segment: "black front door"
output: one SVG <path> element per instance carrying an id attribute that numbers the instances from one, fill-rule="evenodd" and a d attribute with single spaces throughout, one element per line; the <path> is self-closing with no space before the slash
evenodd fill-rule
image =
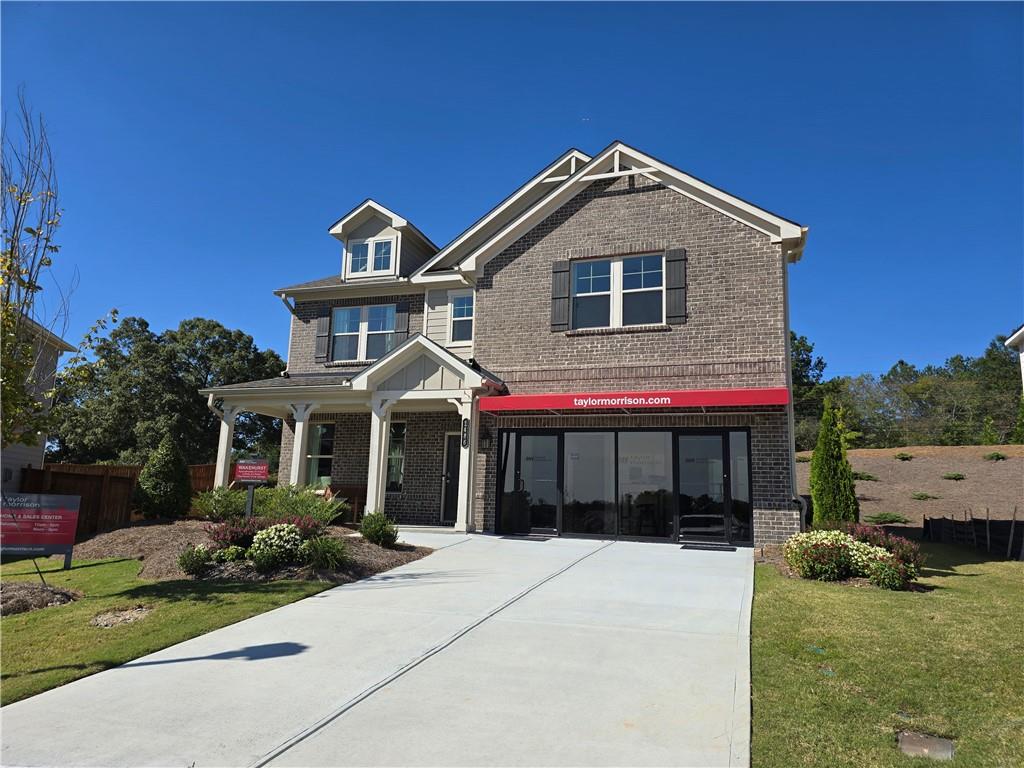
<path id="1" fill-rule="evenodd" d="M 558 530 L 558 510 L 560 494 L 558 480 L 559 438 L 557 434 L 507 433 L 502 437 L 501 464 L 503 472 L 503 486 L 501 500 L 500 532 L 524 534 L 529 533 L 555 534 Z"/>
<path id="2" fill-rule="evenodd" d="M 442 511 L 442 522 L 454 522 L 457 518 L 461 448 L 460 434 L 446 435 L 445 462 L 443 476 Z"/>

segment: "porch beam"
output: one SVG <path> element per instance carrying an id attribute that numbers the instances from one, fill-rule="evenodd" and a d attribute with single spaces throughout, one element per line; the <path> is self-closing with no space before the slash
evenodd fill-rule
<path id="1" fill-rule="evenodd" d="M 289 404 L 295 423 L 289 482 L 293 486 L 301 486 L 306 484 L 305 472 L 306 468 L 306 445 L 308 437 L 307 429 L 309 417 L 317 404 L 308 403 L 295 403 Z"/>

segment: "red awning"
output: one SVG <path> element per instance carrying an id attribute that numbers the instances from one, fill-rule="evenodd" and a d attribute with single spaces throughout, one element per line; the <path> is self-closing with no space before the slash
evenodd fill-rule
<path id="1" fill-rule="evenodd" d="M 789 390 L 784 387 L 754 388 L 705 390 L 604 392 L 578 393 L 528 394 L 483 397 L 479 399 L 480 410 L 487 412 L 550 410 L 588 410 L 742 406 L 777 406 L 789 404 Z"/>

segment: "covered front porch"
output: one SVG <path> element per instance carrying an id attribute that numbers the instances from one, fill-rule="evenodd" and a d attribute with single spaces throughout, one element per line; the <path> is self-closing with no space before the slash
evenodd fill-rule
<path id="1" fill-rule="evenodd" d="M 229 484 L 235 423 L 239 414 L 248 411 L 280 418 L 284 421 L 278 483 L 302 486 L 330 487 L 344 496 L 365 486 L 365 512 L 382 511 L 401 524 L 452 526 L 457 531 L 469 531 L 478 433 L 477 395 L 501 392 L 501 383 L 423 336 L 416 335 L 362 371 L 296 375 L 206 390 L 210 407 L 221 418 L 215 484 L 218 488 Z"/>

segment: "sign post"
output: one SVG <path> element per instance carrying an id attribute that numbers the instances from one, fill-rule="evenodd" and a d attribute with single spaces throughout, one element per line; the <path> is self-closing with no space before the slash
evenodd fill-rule
<path id="1" fill-rule="evenodd" d="M 25 555 L 32 557 L 65 554 L 64 569 L 70 569 L 79 512 L 80 496 L 11 493 L 3 494 L 0 506 L 0 553 L 5 554 Z"/>
<path id="2" fill-rule="evenodd" d="M 269 460 L 258 458 L 254 459 L 241 459 L 236 462 L 234 481 L 247 486 L 247 494 L 245 512 L 245 518 L 252 518 L 253 512 L 255 486 L 265 484 L 269 479 Z"/>

